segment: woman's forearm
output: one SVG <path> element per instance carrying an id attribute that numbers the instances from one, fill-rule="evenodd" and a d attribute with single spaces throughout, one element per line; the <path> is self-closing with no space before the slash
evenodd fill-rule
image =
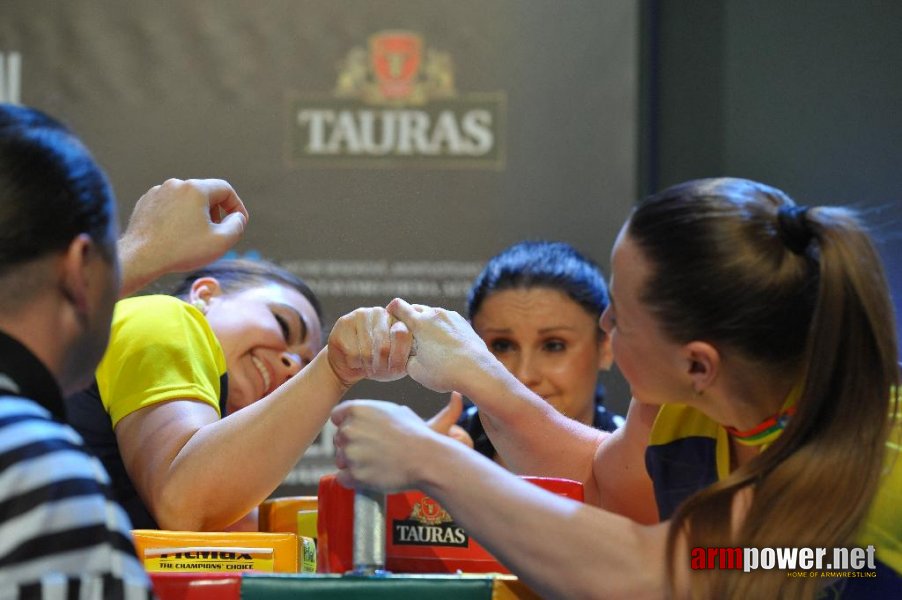
<path id="1" fill-rule="evenodd" d="M 463 392 L 477 405 L 484 428 L 495 448 L 510 469 L 520 474 L 565 477 L 588 484 L 592 475 L 592 463 L 598 446 L 607 434 L 567 418 L 527 388 L 498 361 L 476 372 L 463 383 Z"/>
<path id="2" fill-rule="evenodd" d="M 219 530 L 229 526 L 263 501 L 281 482 L 320 432 L 332 409 L 340 400 L 346 388 L 333 374 L 322 351 L 306 368 L 267 397 L 225 418 L 200 427 L 190 436 L 171 461 L 159 481 L 161 485 L 155 496 L 153 511 L 161 527 L 176 529 Z"/>
<path id="3" fill-rule="evenodd" d="M 420 449 L 433 458 L 422 463 L 418 484 L 427 494 L 434 498 L 468 531 L 476 533 L 477 540 L 543 597 L 590 598 L 628 598 L 661 597 L 665 595 L 664 543 L 667 525 L 641 526 L 623 517 L 551 494 L 511 474 L 492 462 L 450 440 L 442 440 L 437 448 Z"/>
<path id="4" fill-rule="evenodd" d="M 321 430 L 332 410 L 350 386 L 364 378 L 386 381 L 404 376 L 413 340 L 405 328 L 392 328 L 389 314 L 379 308 L 361 308 L 341 317 L 332 329 L 327 345 L 309 365 L 266 397 L 220 420 L 216 419 L 210 407 L 196 402 L 179 402 L 170 410 L 165 406 L 152 410 L 145 423 L 137 422 L 130 432 L 116 433 L 119 441 L 133 446 L 130 474 L 144 472 L 143 488 L 153 499 L 153 509 L 162 526 L 167 519 L 188 520 L 194 528 L 217 529 L 228 526 L 266 498 L 283 480 Z M 166 437 L 150 458 L 142 458 L 142 441 L 157 443 L 162 436 L 153 436 L 154 412 L 159 414 L 157 426 Z M 180 410 L 191 416 L 196 411 L 204 412 L 202 417 L 194 417 L 199 426 L 193 427 L 178 418 Z"/>

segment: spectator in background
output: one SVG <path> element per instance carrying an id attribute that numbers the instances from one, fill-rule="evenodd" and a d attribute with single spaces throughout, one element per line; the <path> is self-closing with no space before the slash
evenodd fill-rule
<path id="1" fill-rule="evenodd" d="M 525 241 L 510 246 L 489 260 L 474 282 L 468 295 L 467 310 L 470 323 L 499 361 L 526 386 L 564 415 L 582 423 L 606 431 L 614 431 L 624 420 L 604 407 L 604 389 L 598 381 L 598 372 L 610 370 L 613 359 L 609 338 L 599 325 L 600 318 L 609 303 L 607 286 L 598 266 L 567 243 L 543 241 Z M 480 421 L 478 407 L 470 406 L 456 423 L 469 440 L 458 431 L 453 434 L 483 454 L 503 464 Z"/>

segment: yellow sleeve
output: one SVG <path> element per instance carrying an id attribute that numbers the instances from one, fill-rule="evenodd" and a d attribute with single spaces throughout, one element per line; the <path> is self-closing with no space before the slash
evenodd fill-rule
<path id="1" fill-rule="evenodd" d="M 902 506 L 902 408 L 893 407 L 897 410 L 890 414 L 891 428 L 886 444 L 887 452 L 883 471 L 877 492 L 857 540 L 858 544 L 863 547 L 871 544 L 875 546 L 877 559 L 889 566 L 898 574 L 902 575 L 902 518 L 900 518 L 900 506 Z M 895 389 L 890 393 L 898 396 L 899 390 Z"/>
<path id="2" fill-rule="evenodd" d="M 220 378 L 226 371 L 224 355 L 218 341 L 202 313 L 188 304 L 174 297 L 158 295 L 131 298 L 120 301 L 115 308 L 109 346 L 95 374 L 101 399 L 115 426 L 124 417 L 137 410 L 163 401 L 177 399 L 191 399 L 210 404 L 219 412 Z"/>

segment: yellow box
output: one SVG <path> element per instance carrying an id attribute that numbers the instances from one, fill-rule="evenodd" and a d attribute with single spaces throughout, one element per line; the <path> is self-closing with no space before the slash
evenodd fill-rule
<path id="1" fill-rule="evenodd" d="M 540 600 L 541 597 L 524 583 L 514 576 L 508 575 L 500 575 L 496 577 L 493 587 L 493 600 Z"/>
<path id="2" fill-rule="evenodd" d="M 296 533 L 300 536 L 308 537 L 315 540 L 317 537 L 317 530 L 318 510 L 301 510 L 296 512 Z"/>
<path id="3" fill-rule="evenodd" d="M 262 532 L 297 532 L 297 512 L 301 510 L 316 510 L 318 506 L 317 496 L 288 496 L 286 497 L 268 499 L 259 505 L 258 512 L 258 530 Z"/>
<path id="4" fill-rule="evenodd" d="M 133 530 L 133 534 L 138 556 L 148 571 L 214 572 L 235 573 L 246 571 L 289 573 L 298 573 L 298 539 L 296 534 L 280 532 L 276 533 L 242 532 L 197 532 L 154 530 Z"/>

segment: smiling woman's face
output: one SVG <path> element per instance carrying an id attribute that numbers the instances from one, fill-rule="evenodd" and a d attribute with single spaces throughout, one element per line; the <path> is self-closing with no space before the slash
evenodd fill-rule
<path id="1" fill-rule="evenodd" d="M 206 302 L 206 317 L 222 347 L 225 356 L 229 378 L 228 413 L 234 412 L 266 396 L 311 361 L 322 346 L 322 328 L 314 307 L 301 293 L 290 287 L 273 283 L 228 294 L 218 293 L 218 286 L 212 285 L 213 291 L 204 298 L 202 285 L 191 292 Z"/>
<path id="2" fill-rule="evenodd" d="M 522 289 L 518 288 L 494 292 L 485 299 L 473 319 L 474 328 L 497 358 L 523 383 L 565 415 L 588 424 L 592 423 L 598 370 L 610 368 L 611 354 L 608 341 L 599 328 L 598 319 L 564 293 L 555 289 L 540 287 Z"/>

